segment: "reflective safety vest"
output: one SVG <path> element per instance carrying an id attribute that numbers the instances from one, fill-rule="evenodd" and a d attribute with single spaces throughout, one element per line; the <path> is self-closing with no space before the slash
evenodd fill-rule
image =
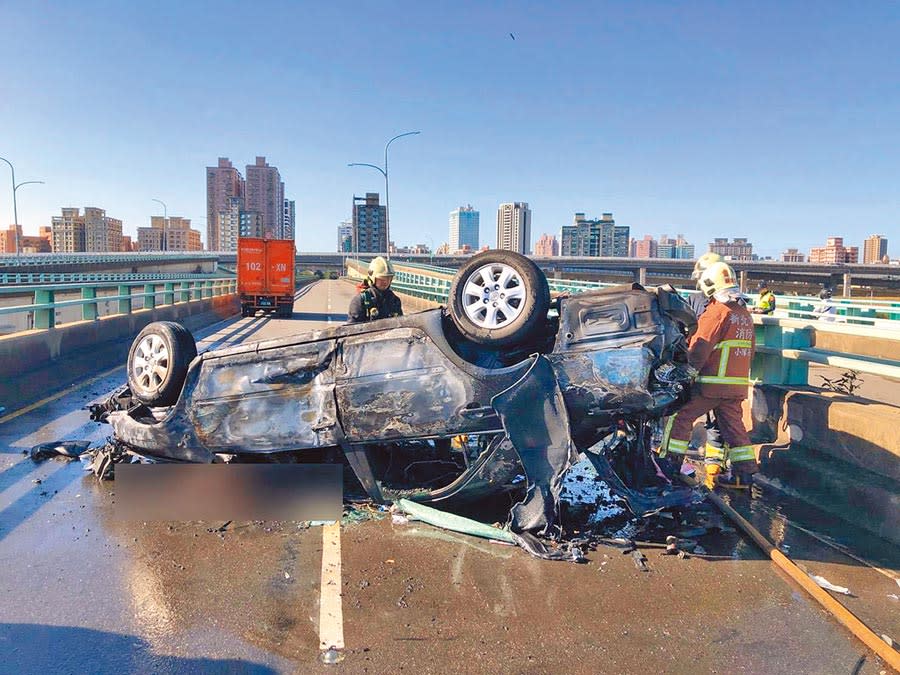
<path id="1" fill-rule="evenodd" d="M 776 307 L 776 300 L 775 295 L 772 291 L 768 290 L 760 294 L 757 304 L 757 308 L 763 313 L 768 314 L 772 314 Z"/>
<path id="2" fill-rule="evenodd" d="M 699 319 L 697 331 L 691 339 L 689 351 L 689 362 L 701 372 L 697 380 L 702 395 L 711 398 L 747 398 L 750 368 L 755 345 L 754 328 L 750 313 L 743 305 L 735 302 L 723 303 L 713 300 Z"/>

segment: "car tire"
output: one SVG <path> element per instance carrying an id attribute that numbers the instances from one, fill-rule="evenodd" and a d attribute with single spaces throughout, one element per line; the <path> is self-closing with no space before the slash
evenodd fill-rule
<path id="1" fill-rule="evenodd" d="M 478 344 L 503 347 L 525 343 L 545 324 L 550 303 L 549 285 L 545 276 L 533 261 L 522 255 L 509 251 L 493 250 L 476 255 L 460 268 L 453 280 L 449 295 L 449 313 L 455 325 L 464 337 Z"/>
<path id="2" fill-rule="evenodd" d="M 134 340 L 129 351 L 127 366 L 127 381 L 132 393 L 137 400 L 149 406 L 166 406 L 174 404 L 180 395 L 185 379 L 188 367 L 197 354 L 196 344 L 190 332 L 178 323 L 172 322 L 154 322 L 147 325 Z"/>

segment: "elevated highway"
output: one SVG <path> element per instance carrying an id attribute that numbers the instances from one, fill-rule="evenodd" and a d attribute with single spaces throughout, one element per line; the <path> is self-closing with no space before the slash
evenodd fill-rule
<path id="1" fill-rule="evenodd" d="M 586 565 L 538 562 L 522 552 L 414 523 L 402 524 L 363 509 L 347 516 L 336 543 L 341 572 L 331 587 L 323 547 L 336 545 L 330 530 L 295 522 L 148 522 L 119 520 L 115 483 L 99 483 L 75 462 L 34 463 L 22 454 L 35 444 L 75 438 L 101 444 L 110 429 L 87 420 L 85 404 L 105 398 L 125 377 L 120 364 L 0 419 L 0 559 L 9 562 L 0 569 L 0 637 L 7 645 L 4 666 L 12 672 L 84 671 L 86 664 L 98 672 L 158 671 L 309 672 L 319 668 L 320 640 L 340 627 L 345 670 L 359 672 L 476 670 L 486 672 L 736 672 L 807 673 L 836 672 L 881 673 L 885 667 L 785 579 L 737 532 L 715 529 L 694 535 L 705 550 L 685 558 L 660 555 L 665 543 L 646 532 L 638 547 L 650 571 L 642 571 L 614 545 L 589 550 Z M 843 601 L 881 634 L 900 635 L 900 616 L 896 611 L 898 555 L 896 548 L 764 487 L 752 499 L 732 502 L 763 532 L 812 572 L 852 591 Z M 230 318 L 197 331 L 200 350 L 293 334 L 343 320 L 353 289 L 350 283 L 325 280 L 299 290 L 292 319 Z M 341 618 L 319 612 L 325 597 L 336 598 Z M 624 519 L 614 526 L 625 537 L 639 525 Z M 853 558 L 827 543 L 831 538 L 848 546 Z"/>
<path id="2" fill-rule="evenodd" d="M 0 255 L 0 283 L 10 273 L 31 274 L 59 272 L 80 273 L 95 271 L 126 273 L 212 273 L 222 269 L 234 272 L 237 254 L 226 252 L 195 252 L 188 253 L 56 254 Z M 785 288 L 831 286 L 847 297 L 854 295 L 900 296 L 900 267 L 887 265 L 827 265 L 765 261 L 733 261 L 732 265 L 740 275 L 745 290 L 753 290 L 757 281 L 764 280 Z M 550 277 L 608 281 L 621 283 L 633 281 L 652 284 L 670 283 L 689 286 L 694 260 L 572 257 L 532 257 Z M 357 256 L 327 252 L 300 252 L 297 257 L 298 270 L 320 271 L 326 274 L 344 269 L 346 259 Z M 469 258 L 462 256 L 393 255 L 392 259 L 417 265 L 456 269 Z"/>

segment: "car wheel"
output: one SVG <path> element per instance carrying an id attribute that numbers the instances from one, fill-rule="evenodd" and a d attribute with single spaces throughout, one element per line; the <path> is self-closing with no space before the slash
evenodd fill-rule
<path id="1" fill-rule="evenodd" d="M 174 322 L 154 322 L 147 325 L 134 340 L 129 351 L 127 367 L 127 380 L 134 397 L 146 405 L 155 406 L 165 406 L 174 404 L 181 392 L 189 364 L 197 356 L 196 344 L 190 332 L 182 326 Z"/>
<path id="2" fill-rule="evenodd" d="M 536 264 L 524 256 L 510 251 L 493 250 L 476 255 L 460 268 L 452 283 L 449 296 L 449 313 L 455 325 L 466 338 L 483 345 L 508 346 L 525 342 L 545 323 L 550 302 L 549 286 L 546 278 Z"/>

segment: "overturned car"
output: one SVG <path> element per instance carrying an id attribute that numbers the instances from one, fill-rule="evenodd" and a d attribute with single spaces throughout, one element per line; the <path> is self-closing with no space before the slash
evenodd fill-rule
<path id="1" fill-rule="evenodd" d="M 687 333 L 696 320 L 691 309 L 672 287 L 648 289 L 636 284 L 552 298 L 544 275 L 531 260 L 511 252 L 491 251 L 472 257 L 455 275 L 447 307 L 363 324 L 347 325 L 196 354 L 193 336 L 177 323 L 150 323 L 135 339 L 127 359 L 128 385 L 94 411 L 94 418 L 111 423 L 115 441 L 133 454 L 165 460 L 188 462 L 238 461 L 259 458 L 344 456 L 370 498 L 380 502 L 401 497 L 452 509 L 495 495 L 509 495 L 509 527 L 515 532 L 552 534 L 558 526 L 561 477 L 582 452 L 637 516 L 688 503 L 692 494 L 661 477 L 650 452 L 652 431 L 686 399 L 694 373 L 686 363 Z"/>

